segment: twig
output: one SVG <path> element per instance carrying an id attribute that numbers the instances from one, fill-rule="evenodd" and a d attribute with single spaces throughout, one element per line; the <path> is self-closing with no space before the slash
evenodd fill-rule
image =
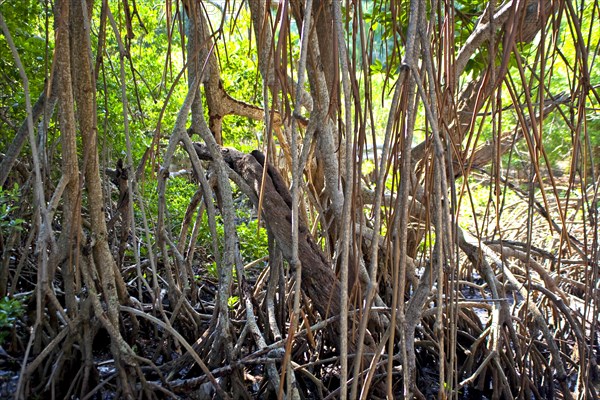
<path id="1" fill-rule="evenodd" d="M 201 369 L 211 382 L 219 395 L 220 396 L 225 399 L 231 399 L 228 395 L 220 386 L 206 365 L 193 348 L 182 335 L 170 326 L 157 318 L 139 310 L 126 306 L 120 306 L 121 311 L 128 312 L 149 320 L 155 324 L 160 326 L 176 338 L 179 342 L 189 353 Z"/>

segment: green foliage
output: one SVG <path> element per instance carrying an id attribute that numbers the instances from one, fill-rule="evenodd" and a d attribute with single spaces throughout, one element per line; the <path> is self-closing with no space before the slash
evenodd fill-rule
<path id="1" fill-rule="evenodd" d="M 210 258 L 207 260 L 200 260 L 208 265 L 205 266 L 211 274 L 217 277 L 217 267 L 214 261 L 215 258 L 213 252 L 213 237 L 209 227 L 207 214 L 203 213 L 201 220 L 201 223 L 198 236 L 198 246 L 199 246 L 205 249 Z M 217 214 L 216 221 L 217 239 L 219 247 L 219 251 L 222 252 L 224 232 L 224 229 L 221 216 Z"/>
<path id="2" fill-rule="evenodd" d="M 219 41 L 219 57 L 221 69 L 221 77 L 224 89 L 236 99 L 262 108 L 262 78 L 258 69 L 258 58 L 255 47 L 250 41 L 248 33 L 253 31 L 249 10 L 243 10 L 236 18 L 228 21 L 230 27 L 223 32 L 227 40 Z M 223 135 L 224 145 L 234 147 L 241 151 L 251 151 L 262 143 L 262 133 L 265 127 L 262 122 L 239 116 L 225 116 L 223 126 Z"/>
<path id="3" fill-rule="evenodd" d="M 22 303 L 18 300 L 13 298 L 4 297 L 3 299 L 0 299 L 0 347 L 6 339 L 10 334 L 11 329 L 13 329 L 16 321 L 22 316 L 24 312 L 24 308 Z"/>
<path id="4" fill-rule="evenodd" d="M 489 186 L 483 185 L 473 177 L 468 177 L 468 186 L 462 194 L 462 198 L 460 198 L 460 207 L 458 223 L 462 228 L 467 229 L 471 228 L 475 220 L 480 220 L 483 216 L 486 206 L 488 205 L 490 192 Z M 460 178 L 456 183 L 457 192 L 462 188 L 464 178 Z"/>
<path id="5" fill-rule="evenodd" d="M 240 252 L 244 263 L 248 263 L 265 256 L 268 252 L 268 240 L 266 230 L 262 228 L 258 230 L 258 221 L 253 215 L 251 210 L 245 203 L 246 201 L 239 192 L 234 192 L 235 202 L 239 205 L 236 209 L 236 229 L 239 241 Z M 211 233 L 206 212 L 204 212 L 201 217 L 200 225 L 197 240 L 197 246 L 204 250 L 198 253 L 205 256 L 198 261 L 205 268 L 208 274 L 218 280 L 218 272 L 213 247 L 213 243 L 214 237 Z M 223 250 L 224 238 L 224 227 L 221 215 L 216 215 L 216 222 L 217 240 L 220 254 Z M 183 215 L 186 211 L 183 209 L 179 211 L 173 211 L 173 215 Z M 235 268 L 233 272 L 235 277 L 236 273 Z"/>
<path id="6" fill-rule="evenodd" d="M 237 231 L 240 242 L 240 251 L 245 262 L 248 263 L 264 256 L 268 253 L 268 240 L 266 231 L 264 228 L 258 229 L 258 223 L 257 219 L 251 219 L 250 212 L 242 209 L 238 209 L 237 214 L 238 218 L 244 221 L 237 226 Z"/>
<path id="7" fill-rule="evenodd" d="M 422 241 L 420 242 L 418 246 L 418 250 L 419 254 L 429 254 L 433 251 L 433 247 L 435 243 L 436 237 L 436 233 L 431 230 L 429 230 L 423 237 Z"/>
<path id="8" fill-rule="evenodd" d="M 364 176 L 368 175 L 374 172 L 376 167 L 374 161 L 371 159 L 363 159 L 361 167 L 361 171 Z"/>
<path id="9" fill-rule="evenodd" d="M 123 12 L 114 12 L 122 39 L 129 48 L 129 59 L 125 59 L 125 87 L 128 105 L 127 116 L 134 163 L 138 162 L 151 144 L 155 134 L 161 137 L 167 136 L 174 123 L 179 108 L 187 91 L 185 76 L 175 83 L 175 79 L 184 64 L 183 56 L 176 49 L 181 46 L 181 40 L 178 34 L 172 34 L 172 46 L 169 51 L 164 18 L 164 8 L 153 2 L 144 1 L 136 3 L 136 10 L 139 16 L 132 21 L 135 38 L 126 38 L 126 25 Z M 120 56 L 117 38 L 109 25 L 106 30 L 106 38 L 104 46 L 104 60 L 98 73 L 97 88 L 100 151 L 106 150 L 116 153 L 115 157 L 125 158 L 126 152 L 125 137 L 123 129 L 124 122 L 120 65 Z M 92 18 L 92 31 L 98 32 L 100 19 Z M 95 13 L 100 14 L 101 2 L 96 2 Z M 94 51 L 97 52 L 97 43 L 92 39 Z M 120 3 L 110 7 L 121 7 Z"/>
<path id="10" fill-rule="evenodd" d="M 206 265 L 208 273 L 213 277 L 213 278 L 218 279 L 218 275 L 216 262 L 214 261 L 211 262 Z"/>
<path id="11" fill-rule="evenodd" d="M 44 3 L 36 0 L 26 0 L 22 1 L 0 2 L 0 8 L 18 52 L 29 81 L 31 100 L 35 102 L 44 85 L 44 80 L 49 72 L 52 54 L 53 37 L 46 37 L 45 25 L 52 27 L 52 8 L 46 9 Z M 23 89 L 23 82 L 5 36 L 1 34 L 0 39 L 0 90 L 0 108 L 4 114 L 0 122 L 0 149 L 5 149 L 14 134 L 12 127 L 4 122 L 11 121 L 13 126 L 19 124 L 25 117 L 25 97 Z"/>
<path id="12" fill-rule="evenodd" d="M 25 221 L 21 218 L 15 217 L 15 210 L 20 200 L 20 194 L 19 187 L 16 183 L 12 189 L 7 190 L 0 187 L 0 233 L 4 235 L 15 229 L 20 230 Z"/>
<path id="13" fill-rule="evenodd" d="M 268 253 L 268 240 L 265 228 L 258 229 L 258 221 L 251 214 L 249 209 L 239 206 L 236 210 L 236 216 L 237 224 L 236 228 L 239 240 L 240 251 L 244 263 L 248 263 L 264 256 Z M 212 244 L 213 236 L 211 235 L 206 214 L 203 214 L 201 221 L 200 231 L 198 237 L 198 244 L 212 254 Z M 220 252 L 222 250 L 224 231 L 221 215 L 217 215 L 217 230 Z M 212 261 L 206 265 L 208 272 L 216 276 L 216 264 Z"/>
<path id="14" fill-rule="evenodd" d="M 167 199 L 166 205 L 167 205 L 168 222 L 172 230 L 176 230 L 181 224 L 186 211 L 189 205 L 190 201 L 194 194 L 198 189 L 198 185 L 190 181 L 189 176 L 179 176 L 168 180 L 167 187 L 165 195 Z"/>
<path id="15" fill-rule="evenodd" d="M 588 140 L 592 147 L 592 154 L 593 160 L 597 169 L 600 164 L 600 113 L 594 112 L 589 118 L 590 122 L 588 126 Z"/>
<path id="16" fill-rule="evenodd" d="M 404 33 L 408 23 L 408 2 L 404 1 L 399 2 L 397 9 L 400 14 L 394 16 L 388 2 L 381 1 L 363 2 L 364 11 L 363 16 L 366 26 L 370 26 L 374 39 L 371 64 L 374 72 L 379 72 L 384 73 L 397 71 L 400 64 L 400 55 L 395 53 L 390 54 L 389 49 L 393 48 L 394 41 L 399 39 L 397 33 L 399 29 Z"/>
<path id="17" fill-rule="evenodd" d="M 233 296 L 228 298 L 228 306 L 231 310 L 232 309 L 239 303 L 239 296 Z"/>

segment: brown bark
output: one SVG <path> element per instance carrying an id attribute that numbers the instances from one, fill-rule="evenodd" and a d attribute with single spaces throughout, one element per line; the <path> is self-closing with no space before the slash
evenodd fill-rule
<path id="1" fill-rule="evenodd" d="M 317 310 L 323 318 L 340 314 L 340 289 L 339 282 L 322 251 L 312 238 L 304 221 L 299 222 L 299 247 L 298 251 L 303 270 L 302 277 L 302 288 Z M 269 164 L 263 192 L 263 218 L 269 232 L 275 239 L 285 259 L 290 262 L 292 258 L 291 219 L 291 196 L 279 173 Z M 224 160 L 236 173 L 240 175 L 252 190 L 254 195 L 251 199 L 258 199 L 260 190 L 263 170 L 261 153 L 246 154 L 230 148 L 222 148 L 222 153 Z M 212 159 L 205 146 L 196 143 L 195 148 L 198 155 L 201 159 Z"/>
<path id="2" fill-rule="evenodd" d="M 270 14 L 268 9 L 266 0 L 257 0 L 249 2 L 249 6 L 256 40 L 256 45 L 258 49 L 258 57 L 259 69 L 264 81 L 273 88 L 275 81 L 274 62 L 273 45 L 274 47 L 272 31 L 270 20 Z M 276 95 L 275 90 L 271 94 Z"/>
<path id="3" fill-rule="evenodd" d="M 111 336 L 111 349 L 118 367 L 122 397 L 132 398 L 135 391 L 135 374 L 131 367 L 134 363 L 132 350 L 123 340 L 119 331 L 119 304 L 127 304 L 127 292 L 108 243 L 107 227 L 104 210 L 104 200 L 100 178 L 97 139 L 96 103 L 94 70 L 92 61 L 89 23 L 93 2 L 89 0 L 85 2 L 71 0 L 70 28 L 71 50 L 71 68 L 75 97 L 77 105 L 77 119 L 82 139 L 83 151 L 85 184 L 90 222 L 91 250 L 89 261 L 81 268 L 88 268 L 90 277 L 98 273 L 102 290 L 101 294 L 107 305 L 107 319 L 98 316 Z M 87 284 L 91 284 L 88 279 Z"/>
<path id="4" fill-rule="evenodd" d="M 313 99 L 313 109 L 309 118 L 316 127 L 315 133 L 317 145 L 317 168 L 312 172 L 323 171 L 324 188 L 316 187 L 316 192 L 321 194 L 321 206 L 328 211 L 328 223 L 340 217 L 342 212 L 343 196 L 341 185 L 340 164 L 341 157 L 339 153 L 345 147 L 340 145 L 340 140 L 336 122 L 333 117 L 336 113 L 331 113 L 332 98 L 328 86 L 326 75 L 324 69 L 323 56 L 320 49 L 320 39 L 315 31 L 310 32 L 308 48 L 307 73 Z M 333 242 L 337 239 L 337 227 L 335 223 L 331 226 L 332 230 L 329 234 Z M 321 23 L 326 25 L 327 21 L 321 19 Z M 323 40 L 331 40 L 329 37 Z"/>
<path id="5" fill-rule="evenodd" d="M 61 133 L 62 157 L 62 168 L 63 178 L 66 182 L 64 194 L 64 210 L 62 231 L 58 242 L 60 254 L 50 258 L 55 262 L 50 265 L 51 271 L 55 270 L 59 266 L 55 263 L 67 260 L 63 268 L 67 306 L 70 315 L 74 316 L 77 310 L 74 298 L 75 294 L 73 266 L 78 258 L 78 243 L 80 238 L 81 210 L 81 202 L 79 188 L 79 174 L 76 135 L 76 124 L 74 112 L 74 101 L 72 89 L 71 62 L 68 23 L 71 12 L 68 2 L 64 1 L 57 5 L 59 16 L 56 21 L 57 38 L 56 53 L 56 58 L 54 67 L 58 84 L 62 89 L 58 95 L 58 114 Z M 50 279 L 52 279 L 53 272 L 51 272 Z"/>
<path id="6" fill-rule="evenodd" d="M 216 49 L 205 17 L 202 12 L 202 8 L 192 1 L 186 1 L 185 5 L 188 15 L 193 22 L 190 31 L 190 48 L 198 49 L 198 55 L 189 54 L 190 57 L 197 57 L 190 61 L 194 76 L 199 75 L 204 86 L 206 102 L 209 117 L 208 126 L 218 144 L 223 144 L 222 131 L 223 118 L 228 115 L 236 115 L 262 121 L 264 117 L 264 109 L 238 100 L 230 96 L 223 87 L 223 83 L 220 77 L 220 69 L 216 54 Z M 192 132 L 199 133 L 200 117 L 193 117 Z M 272 122 L 277 126 L 282 124 L 280 115 L 276 111 Z M 199 109 L 200 96 L 196 96 L 194 109 Z"/>
<path id="7" fill-rule="evenodd" d="M 526 130 L 531 129 L 531 121 L 527 119 L 527 127 L 518 126 L 513 130 L 501 134 L 499 138 L 499 143 L 487 142 L 483 143 L 475 148 L 466 162 L 473 168 L 480 168 L 491 162 L 497 155 L 496 145 L 499 147 L 499 156 L 503 155 L 513 148 L 515 142 L 523 138 Z M 553 101 L 548 101 L 544 110 L 536 119 L 537 120 L 546 118 L 555 110 L 558 105 L 569 101 L 566 96 L 561 95 L 556 97 Z M 459 167 L 454 167 L 455 176 L 460 176 L 463 170 Z M 463 165 L 465 168 L 469 165 Z"/>
<path id="8" fill-rule="evenodd" d="M 117 186 L 119 193 L 119 197 L 116 208 L 113 215 L 107 224 L 107 231 L 111 232 L 119 219 L 121 222 L 118 239 L 118 261 L 117 263 L 119 271 L 122 266 L 130 232 L 129 220 L 130 222 L 132 217 L 130 210 L 130 200 L 128 190 L 129 170 L 124 167 L 122 159 L 118 159 L 115 170 L 107 170 L 111 177 L 112 182 Z"/>
<path id="9" fill-rule="evenodd" d="M 465 44 L 459 51 L 455 65 L 456 69 L 456 77 L 461 75 L 470 57 L 481 47 L 497 36 L 498 31 L 502 32 L 502 36 L 495 39 L 495 44 L 502 43 L 502 63 L 500 67 L 496 66 L 490 67 L 496 69 L 493 75 L 490 70 L 484 72 L 482 76 L 471 82 L 467 86 L 458 97 L 455 117 L 448 108 L 439 113 L 445 118 L 452 142 L 459 148 L 470 128 L 474 116 L 480 111 L 494 91 L 503 81 L 508 71 L 506 63 L 515 43 L 523 43 L 532 41 L 557 6 L 555 2 L 547 0 L 530 0 L 526 3 L 521 4 L 515 0 L 498 9 L 494 17 L 494 23 L 490 23 L 487 13 L 483 15 L 482 19 Z M 412 159 L 415 164 L 421 161 L 426 154 L 428 141 L 424 141 L 415 147 L 412 152 Z M 489 76 L 496 76 L 493 81 Z M 464 163 L 464 158 L 457 162 Z"/>

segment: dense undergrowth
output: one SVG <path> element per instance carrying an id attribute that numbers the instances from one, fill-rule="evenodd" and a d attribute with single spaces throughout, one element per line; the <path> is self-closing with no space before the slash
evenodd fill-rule
<path id="1" fill-rule="evenodd" d="M 437 10 L 424 2 L 334 2 L 310 1 L 264 2 L 88 2 L 0 2 L 3 33 L 0 48 L 0 398 L 285 398 L 595 399 L 600 392 L 599 141 L 596 53 L 599 41 L 598 4 L 546 1 L 494 4 L 483 1 L 436 3 Z M 25 105 L 28 94 L 41 95 L 31 110 Z M 309 14 L 314 25 L 302 35 Z M 35 124 L 28 132 L 27 115 Z M 88 4 L 91 18 L 80 8 Z"/>

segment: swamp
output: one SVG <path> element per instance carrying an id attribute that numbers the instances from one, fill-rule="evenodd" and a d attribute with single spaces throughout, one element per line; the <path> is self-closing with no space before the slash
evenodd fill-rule
<path id="1" fill-rule="evenodd" d="M 317 399 L 594 400 L 600 398 L 600 31 L 599 0 L 113 0 L 0 0 L 0 399 Z"/>

